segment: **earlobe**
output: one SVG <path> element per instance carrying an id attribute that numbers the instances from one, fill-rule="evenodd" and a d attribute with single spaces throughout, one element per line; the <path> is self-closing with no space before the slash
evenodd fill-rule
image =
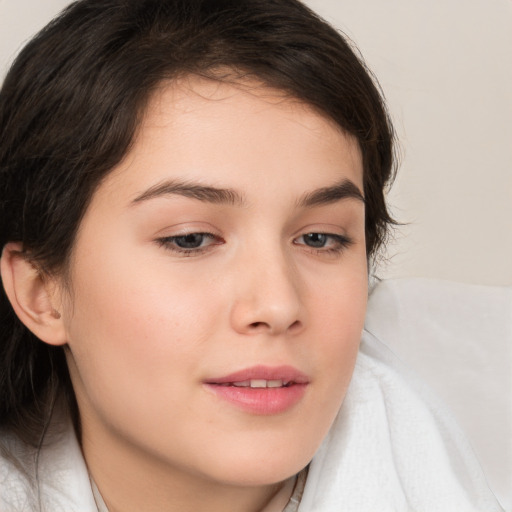
<path id="1" fill-rule="evenodd" d="M 3 285 L 8 298 L 16 314 L 23 324 L 41 340 L 52 345 L 62 345 L 66 343 L 66 334 L 63 320 L 54 303 L 56 299 L 55 288 L 50 281 L 46 280 L 30 261 L 23 255 L 20 243 L 10 242 L 4 247 L 0 263 L 0 269 Z"/>

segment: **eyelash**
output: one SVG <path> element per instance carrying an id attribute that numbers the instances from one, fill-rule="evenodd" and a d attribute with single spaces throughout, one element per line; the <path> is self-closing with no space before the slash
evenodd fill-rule
<path id="1" fill-rule="evenodd" d="M 197 256 L 206 252 L 214 245 L 220 245 L 224 240 L 220 237 L 212 233 L 204 232 L 192 232 L 183 234 L 160 238 L 156 240 L 158 244 L 166 249 L 184 256 L 189 257 Z M 320 255 L 338 255 L 352 245 L 353 241 L 349 238 L 343 235 L 319 232 L 310 232 L 299 236 L 293 241 L 295 245 L 302 245 L 307 248 L 310 252 Z M 178 239 L 182 239 L 193 236 L 199 236 L 212 241 L 212 242 L 203 247 L 199 247 L 187 248 L 181 247 L 176 243 Z M 318 247 L 310 246 L 305 243 L 299 243 L 296 241 L 312 235 L 327 237 L 327 243 L 330 239 L 335 245 L 332 247 Z"/>
<path id="2" fill-rule="evenodd" d="M 218 245 L 224 241 L 218 236 L 214 234 L 205 232 L 191 232 L 157 239 L 157 242 L 163 247 L 171 251 L 182 255 L 188 257 L 199 255 L 205 252 L 213 245 Z M 213 242 L 203 247 L 189 248 L 179 247 L 176 243 L 177 239 L 182 239 L 193 236 L 199 236 L 207 238 Z"/>
<path id="3" fill-rule="evenodd" d="M 334 256 L 339 255 L 345 250 L 353 244 L 353 240 L 346 236 L 342 235 L 329 233 L 319 232 L 310 232 L 302 235 L 294 240 L 294 243 L 298 245 L 305 245 L 308 249 L 310 251 L 316 254 L 323 255 L 332 255 Z M 334 247 L 322 247 L 318 248 L 304 244 L 298 244 L 295 240 L 304 239 L 304 237 L 310 236 L 312 235 L 323 236 L 332 241 Z"/>

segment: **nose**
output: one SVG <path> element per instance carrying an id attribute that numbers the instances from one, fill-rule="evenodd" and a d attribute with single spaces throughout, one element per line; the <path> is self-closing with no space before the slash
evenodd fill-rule
<path id="1" fill-rule="evenodd" d="M 304 328 L 305 316 L 299 276 L 297 270 L 288 262 L 283 254 L 275 254 L 271 257 L 264 257 L 254 253 L 248 255 L 246 259 L 238 264 L 239 270 L 234 284 L 235 292 L 231 313 L 231 322 L 234 329 L 241 334 L 267 334 L 271 335 L 296 334 Z"/>

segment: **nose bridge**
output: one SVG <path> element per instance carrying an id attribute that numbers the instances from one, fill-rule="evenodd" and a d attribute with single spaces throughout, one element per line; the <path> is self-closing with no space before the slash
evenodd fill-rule
<path id="1" fill-rule="evenodd" d="M 236 330 L 246 333 L 267 332 L 273 334 L 285 333 L 289 330 L 297 331 L 304 322 L 300 278 L 291 258 L 281 243 L 276 242 L 263 244 L 256 248 L 245 251 L 238 261 L 238 276 L 232 312 L 232 323 Z"/>

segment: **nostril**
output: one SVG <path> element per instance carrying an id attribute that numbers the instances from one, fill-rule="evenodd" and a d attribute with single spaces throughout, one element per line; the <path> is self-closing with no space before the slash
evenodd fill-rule
<path id="1" fill-rule="evenodd" d="M 297 320 L 291 324 L 288 329 L 291 332 L 293 332 L 301 329 L 302 323 L 298 320 Z"/>
<path id="2" fill-rule="evenodd" d="M 249 324 L 250 331 L 261 331 L 263 330 L 274 331 L 270 323 L 258 321 L 253 323 Z M 292 323 L 286 330 L 289 332 L 299 331 L 302 325 L 301 322 L 298 320 Z"/>
<path id="3" fill-rule="evenodd" d="M 257 330 L 263 328 L 270 328 L 270 327 L 267 323 L 263 322 L 254 322 L 250 324 L 250 328 L 254 330 Z"/>

